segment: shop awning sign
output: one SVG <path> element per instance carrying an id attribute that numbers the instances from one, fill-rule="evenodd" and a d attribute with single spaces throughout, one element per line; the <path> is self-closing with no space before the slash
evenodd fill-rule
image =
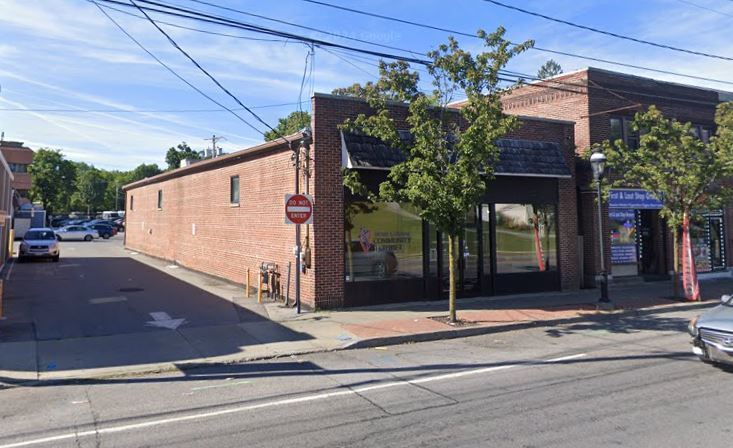
<path id="1" fill-rule="evenodd" d="M 645 190 L 637 189 L 612 189 L 609 193 L 609 208 L 632 209 L 652 209 L 657 210 L 662 208 L 662 203 L 655 195 Z"/>
<path id="2" fill-rule="evenodd" d="M 285 194 L 285 223 L 297 225 L 304 224 L 312 224 L 313 214 L 313 200 L 310 195 L 300 194 Z"/>

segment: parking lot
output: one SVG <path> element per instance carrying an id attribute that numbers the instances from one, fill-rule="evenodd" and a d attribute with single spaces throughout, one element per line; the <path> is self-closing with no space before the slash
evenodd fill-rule
<path id="1" fill-rule="evenodd" d="M 122 234 L 107 240 L 60 242 L 61 258 L 58 263 L 42 260 L 11 264 L 6 270 L 5 295 L 6 320 L 0 323 L 0 342 L 37 342 L 38 370 L 94 368 L 112 365 L 166 362 L 234 353 L 247 346 L 281 340 L 297 340 L 299 335 L 276 324 L 257 313 L 177 279 L 136 259 L 136 254 L 124 250 Z M 108 353 L 111 357 L 99 356 L 99 352 Z M 8 365 L 0 365 L 0 370 L 8 370 Z"/>

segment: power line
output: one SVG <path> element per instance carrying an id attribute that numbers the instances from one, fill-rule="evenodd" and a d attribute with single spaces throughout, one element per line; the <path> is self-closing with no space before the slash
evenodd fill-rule
<path id="1" fill-rule="evenodd" d="M 165 21 L 156 20 L 157 23 L 164 24 L 171 27 L 192 31 L 205 34 L 227 37 L 245 40 L 256 41 L 271 42 L 284 43 L 288 40 L 280 39 L 256 38 L 247 36 L 243 36 L 225 33 L 222 33 L 185 26 Z M 115 11 L 119 13 L 145 20 L 145 17 L 107 5 L 102 5 L 104 8 Z M 93 0 L 87 0 L 89 1 L 93 3 Z"/>
<path id="2" fill-rule="evenodd" d="M 617 33 L 579 24 L 565 20 L 556 18 L 503 3 L 496 0 L 482 0 L 486 2 L 505 8 L 558 23 L 564 24 L 573 27 L 625 40 L 665 49 L 690 54 L 729 61 L 733 61 L 733 57 L 729 57 L 682 48 L 641 39 L 620 34 Z"/>
<path id="3" fill-rule="evenodd" d="M 187 0 L 190 2 L 206 5 L 219 9 L 237 13 L 240 14 L 290 26 L 300 28 L 335 37 L 374 46 L 403 52 L 414 55 L 423 53 L 417 53 L 411 50 L 379 43 L 345 35 L 300 24 L 269 17 L 262 15 L 249 12 L 234 8 L 219 5 L 203 0 Z M 149 3 L 153 2 L 145 2 Z"/>
<path id="4" fill-rule="evenodd" d="M 135 0 L 130 0 L 133 5 L 143 14 L 158 31 L 162 33 L 175 48 L 185 56 L 202 72 L 223 91 L 249 113 L 259 122 L 264 125 L 277 135 L 281 137 L 286 143 L 290 143 L 282 134 L 271 126 L 252 110 L 248 107 L 236 96 L 226 88 L 212 75 L 205 69 L 192 57 L 176 43 L 176 41 L 169 35 L 157 24 L 150 17 L 143 9 L 138 6 Z M 266 134 L 262 133 L 263 137 Z"/>
<path id="5" fill-rule="evenodd" d="M 582 55 L 574 53 L 533 46 L 531 50 L 580 59 L 630 68 L 698 80 L 724 84 L 733 85 L 733 82 L 693 75 L 684 74 L 667 70 L 658 69 L 606 59 Z M 413 26 L 478 39 L 477 35 L 466 32 L 437 26 L 370 12 L 342 6 L 318 0 L 300 0 L 302 1 L 327 7 L 362 15 Z"/>
<path id="6" fill-rule="evenodd" d="M 426 66 L 430 66 L 432 62 L 426 59 L 399 56 L 393 54 L 355 47 L 307 37 L 300 35 L 248 24 L 222 17 L 212 16 L 208 14 L 193 12 L 189 10 L 164 5 L 164 7 L 178 10 L 192 15 L 187 15 L 175 12 L 146 7 L 136 6 L 143 9 L 177 16 L 193 20 L 198 20 L 219 25 L 250 30 L 256 30 L 265 34 L 286 37 L 293 40 L 310 43 L 317 45 L 365 54 L 391 60 L 399 60 Z M 576 87 L 599 88 L 592 86 L 582 86 L 557 80 L 549 80 L 553 85 L 541 84 L 542 88 L 578 93 Z M 663 99 L 672 99 L 685 102 L 704 104 L 718 104 L 716 103 L 683 98 L 668 97 L 606 88 L 601 88 L 607 91 L 611 90 L 622 93 L 634 94 Z M 529 75 L 518 76 L 509 74 L 515 78 L 504 76 L 497 79 L 506 82 L 516 82 L 522 79 L 540 79 Z M 131 5 L 114 0 L 97 0 L 126 6 L 131 7 Z M 145 3 L 160 4 L 149 0 L 137 0 Z M 556 85 L 568 85 L 571 89 L 560 87 Z M 499 73 L 506 75 L 507 71 L 503 70 Z"/>
<path id="7" fill-rule="evenodd" d="M 689 5 L 694 7 L 712 12 L 721 15 L 729 17 L 733 17 L 733 14 L 728 13 L 724 12 L 711 8 L 695 3 L 685 0 L 676 0 L 677 2 Z"/>
<path id="8" fill-rule="evenodd" d="M 264 133 L 248 122 L 238 114 L 204 92 L 191 83 L 180 75 L 151 52 L 129 33 L 96 2 L 92 0 L 92 1 L 105 16 L 130 39 L 139 46 L 139 47 L 176 77 L 201 95 L 220 107 L 233 115 L 252 129 L 264 136 Z"/>
<path id="9" fill-rule="evenodd" d="M 65 108 L 0 108 L 0 112 L 36 112 L 59 113 L 150 113 L 201 113 L 224 112 L 229 112 L 224 109 L 87 109 L 79 108 L 75 109 Z M 284 103 L 255 106 L 250 106 L 251 109 L 260 109 L 281 107 L 298 105 L 297 102 Z M 243 111 L 246 109 L 240 108 L 230 108 L 234 111 Z M 302 101 L 304 104 L 306 101 Z"/>

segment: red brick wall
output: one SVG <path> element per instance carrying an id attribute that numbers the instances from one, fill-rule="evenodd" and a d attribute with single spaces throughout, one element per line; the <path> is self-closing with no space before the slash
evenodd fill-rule
<path id="1" fill-rule="evenodd" d="M 295 227 L 284 223 L 284 195 L 294 191 L 294 170 L 289 149 L 283 145 L 265 153 L 252 156 L 238 163 L 126 190 L 126 248 L 175 262 L 186 267 L 241 284 L 245 284 L 247 268 L 251 270 L 253 288 L 260 263 L 264 261 L 275 262 L 279 265 L 284 293 L 286 288 L 287 263 L 292 261 L 292 269 L 290 293 L 294 298 L 294 279 L 295 267 L 293 249 L 295 242 Z M 315 304 L 315 272 L 310 270 L 302 276 L 302 302 L 311 306 Z M 240 207 L 230 206 L 230 177 L 236 175 L 240 177 Z M 160 188 L 163 192 L 162 210 L 157 210 L 157 193 Z M 194 236 L 191 228 L 196 227 Z"/>
<path id="2" fill-rule="evenodd" d="M 341 175 L 341 142 L 338 126 L 348 118 L 354 118 L 360 113 L 370 114 L 371 110 L 363 100 L 317 94 L 313 103 L 313 120 L 316 174 L 316 199 L 318 212 L 315 217 L 316 237 L 316 253 L 328 253 L 327 261 L 320 259 L 320 264 L 329 263 L 328 275 L 318 275 L 317 280 L 318 299 L 321 307 L 342 305 L 344 287 L 343 238 L 343 191 Z M 575 178 L 559 180 L 559 215 L 558 220 L 561 281 L 562 289 L 576 289 L 579 284 L 579 274 L 577 264 L 577 223 Z M 575 174 L 573 123 L 539 119 L 525 119 L 519 129 L 507 137 L 560 143 L 563 147 L 568 165 Z M 406 128 L 407 108 L 396 105 L 390 108 L 399 128 Z"/>

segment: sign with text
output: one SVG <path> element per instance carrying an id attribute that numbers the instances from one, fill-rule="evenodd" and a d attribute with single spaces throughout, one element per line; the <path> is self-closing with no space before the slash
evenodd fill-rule
<path id="1" fill-rule="evenodd" d="M 619 189 L 611 189 L 609 195 L 608 204 L 609 208 L 638 209 L 662 209 L 662 202 L 653 194 L 645 190 Z"/>
<path id="2" fill-rule="evenodd" d="M 313 200 L 310 195 L 300 194 L 285 194 L 285 223 L 298 225 L 301 224 L 312 224 L 313 212 Z"/>

